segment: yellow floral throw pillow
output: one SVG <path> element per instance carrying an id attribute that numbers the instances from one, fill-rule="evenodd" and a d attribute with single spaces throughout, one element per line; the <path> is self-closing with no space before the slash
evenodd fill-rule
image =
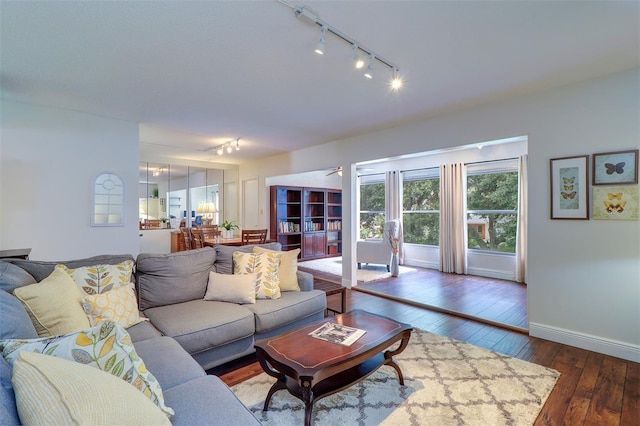
<path id="1" fill-rule="evenodd" d="M 253 253 L 234 252 L 233 255 L 234 274 L 256 274 L 256 299 L 277 299 L 281 297 L 279 285 L 279 268 L 281 260 L 281 253 L 277 252 Z"/>
<path id="2" fill-rule="evenodd" d="M 145 318 L 140 317 L 135 293 L 133 289 L 133 285 L 129 284 L 103 293 L 90 296 L 85 296 L 82 305 L 92 327 L 106 321 L 113 321 L 123 327 L 127 328 L 145 320 Z"/>
<path id="3" fill-rule="evenodd" d="M 172 416 L 175 412 L 165 405 L 162 390 L 156 379 L 147 369 L 144 363 L 139 357 L 126 330 L 113 322 L 109 321 L 98 326 L 64 335 L 47 338 L 33 339 L 14 339 L 0 340 L 0 349 L 4 358 L 12 365 L 15 360 L 22 351 L 35 352 L 58 357 L 94 367 L 109 373 L 129 383 L 138 389 L 154 403 L 168 416 Z"/>
<path id="4" fill-rule="evenodd" d="M 65 271 L 70 275 L 81 290 L 87 295 L 91 295 L 100 294 L 122 286 L 131 284 L 131 277 L 134 264 L 132 260 L 127 260 L 118 264 L 114 265 L 105 264 L 71 269 L 62 264 L 56 265 L 56 268 Z"/>

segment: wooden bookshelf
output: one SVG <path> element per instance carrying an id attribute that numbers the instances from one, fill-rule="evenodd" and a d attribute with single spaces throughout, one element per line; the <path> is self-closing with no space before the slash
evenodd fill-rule
<path id="1" fill-rule="evenodd" d="M 281 243 L 283 250 L 301 249 L 301 257 L 306 259 L 340 255 L 342 250 L 342 195 L 340 190 L 323 188 L 280 186 L 271 186 L 270 191 L 270 238 Z"/>

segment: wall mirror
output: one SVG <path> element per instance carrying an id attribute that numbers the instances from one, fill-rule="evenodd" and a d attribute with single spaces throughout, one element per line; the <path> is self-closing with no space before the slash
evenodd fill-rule
<path id="1" fill-rule="evenodd" d="M 140 229 L 159 229 L 197 226 L 201 224 L 219 224 L 222 219 L 223 204 L 224 170 L 146 162 L 140 162 L 139 194 L 139 211 Z"/>
<path id="2" fill-rule="evenodd" d="M 93 212 L 91 222 L 91 226 L 124 226 L 124 182 L 119 176 L 113 173 L 106 172 L 101 174 L 95 178 L 93 188 L 94 199 L 93 202 Z"/>

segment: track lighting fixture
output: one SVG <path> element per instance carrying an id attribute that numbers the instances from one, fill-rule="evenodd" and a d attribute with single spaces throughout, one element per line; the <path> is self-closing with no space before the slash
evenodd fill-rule
<path id="1" fill-rule="evenodd" d="M 373 77 L 373 60 L 375 59 L 373 55 L 370 55 L 368 63 L 367 68 L 364 73 L 364 76 L 367 78 L 372 79 Z"/>
<path id="2" fill-rule="evenodd" d="M 364 67 L 365 63 L 365 62 L 358 52 L 358 46 L 354 44 L 352 46 L 352 53 L 354 64 L 355 69 L 360 69 Z"/>
<path id="3" fill-rule="evenodd" d="M 240 150 L 239 140 L 242 138 L 236 138 L 234 144 L 234 140 L 228 141 L 221 144 L 215 147 L 210 148 L 209 150 L 215 150 L 218 156 L 222 156 L 226 150 L 227 153 L 230 154 L 234 151 L 234 146 L 236 151 Z"/>
<path id="4" fill-rule="evenodd" d="M 373 79 L 373 64 L 374 60 L 389 68 L 392 72 L 392 77 L 390 81 L 390 86 L 393 91 L 398 90 L 403 86 L 399 71 L 399 67 L 390 61 L 360 43 L 351 37 L 319 18 L 318 13 L 308 6 L 297 6 L 292 4 L 287 0 L 279 0 L 279 2 L 285 5 L 293 10 L 295 16 L 302 21 L 312 25 L 316 25 L 321 27 L 321 37 L 315 48 L 316 53 L 323 55 L 326 47 L 326 37 L 327 33 L 331 33 L 338 38 L 350 44 L 352 49 L 352 58 L 355 69 L 361 69 L 365 67 L 365 61 L 360 54 L 360 52 L 369 57 L 369 60 L 364 73 L 365 78 Z"/>
<path id="5" fill-rule="evenodd" d="M 328 27 L 324 26 L 321 29 L 321 37 L 316 46 L 315 51 L 318 54 L 323 56 L 324 52 L 326 45 L 326 34 L 327 28 Z"/>
<path id="6" fill-rule="evenodd" d="M 398 90 L 402 87 L 403 83 L 401 78 L 399 77 L 398 70 L 394 68 L 392 74 L 392 78 L 390 84 L 392 90 Z"/>

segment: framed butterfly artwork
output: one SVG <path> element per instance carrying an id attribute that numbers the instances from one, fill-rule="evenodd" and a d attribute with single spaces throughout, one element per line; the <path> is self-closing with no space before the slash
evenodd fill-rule
<path id="1" fill-rule="evenodd" d="M 639 149 L 633 150 L 593 154 L 592 158 L 593 168 L 593 185 L 630 184 L 638 184 L 638 157 Z"/>
<path id="2" fill-rule="evenodd" d="M 551 219 L 578 219 L 589 220 L 589 178 L 588 155 L 579 156 L 551 159 L 550 164 L 551 200 L 550 205 L 551 213 L 550 215 Z"/>
<path id="3" fill-rule="evenodd" d="M 627 185 L 625 186 L 599 186 L 593 188 L 593 219 L 608 220 L 638 220 L 640 216 L 639 212 L 640 202 L 640 189 L 638 185 Z"/>

